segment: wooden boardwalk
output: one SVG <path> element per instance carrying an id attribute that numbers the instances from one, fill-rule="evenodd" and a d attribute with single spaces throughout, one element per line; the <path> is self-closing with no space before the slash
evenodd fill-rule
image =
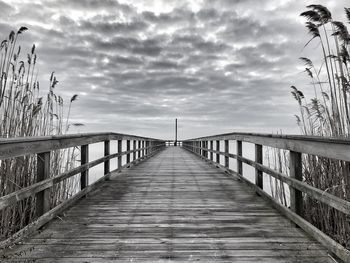
<path id="1" fill-rule="evenodd" d="M 227 175 L 180 147 L 170 147 L 155 156 L 140 164 L 115 175 L 110 181 L 106 181 L 99 189 L 90 193 L 62 215 L 45 226 L 43 230 L 27 239 L 23 243 L 8 252 L 9 262 L 190 262 L 194 261 L 205 262 L 334 262 L 325 249 L 280 214 L 243 183 Z"/>

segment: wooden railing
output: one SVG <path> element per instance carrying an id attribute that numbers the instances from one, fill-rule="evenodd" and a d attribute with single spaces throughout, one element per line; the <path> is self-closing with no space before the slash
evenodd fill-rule
<path id="1" fill-rule="evenodd" d="M 27 155 L 35 154 L 37 159 L 37 182 L 30 186 L 21 189 L 5 196 L 0 197 L 0 210 L 15 204 L 20 201 L 31 196 L 35 196 L 37 220 L 31 223 L 11 237 L 4 241 L 0 242 L 0 248 L 11 244 L 25 235 L 30 233 L 38 229 L 86 194 L 97 187 L 101 182 L 109 179 L 112 173 L 119 171 L 126 167 L 129 167 L 153 155 L 157 152 L 165 147 L 165 141 L 149 138 L 125 134 L 111 133 L 92 133 L 90 134 L 84 134 L 38 137 L 0 139 L 0 160 Z M 67 172 L 50 177 L 50 157 L 51 151 L 71 147 L 80 147 L 81 154 L 80 159 L 81 165 Z M 50 207 L 48 195 L 50 189 L 56 184 L 80 173 L 80 189 L 75 195 L 53 208 Z M 104 157 L 89 162 L 89 144 L 95 143 L 104 142 Z M 92 184 L 89 184 L 89 169 L 104 162 L 104 176 Z M 117 157 L 117 169 L 110 172 L 110 160 Z M 111 141 L 116 141 L 117 145 L 117 152 L 111 154 L 110 149 Z M 123 141 L 126 141 L 126 150 L 122 151 L 122 147 Z M 126 164 L 122 165 L 122 157 L 126 155 Z"/>
<path id="2" fill-rule="evenodd" d="M 229 173 L 237 176 L 253 188 L 261 196 L 268 201 L 283 214 L 325 246 L 333 253 L 342 260 L 346 262 L 350 262 L 350 251 L 335 241 L 303 218 L 303 193 L 343 213 L 347 216 L 350 216 L 350 202 L 342 199 L 312 186 L 302 181 L 302 154 L 309 154 L 339 160 L 350 162 L 350 140 L 305 136 L 276 135 L 266 134 L 236 133 L 230 133 L 192 139 L 183 141 L 183 147 L 188 150 Z M 289 151 L 289 176 L 276 171 L 267 166 L 263 165 L 263 146 L 287 150 Z M 290 208 L 281 204 L 263 190 L 263 172 L 287 184 L 290 189 Z M 255 161 L 251 160 L 242 156 L 242 142 L 246 142 L 255 144 Z M 247 164 L 255 168 L 255 183 L 253 183 L 243 176 L 243 163 Z M 238 166 L 235 172 L 229 168 L 229 158 L 235 158 Z M 230 140 L 236 141 L 236 149 L 235 153 L 230 153 L 229 144 Z M 220 156 L 224 156 L 224 163 L 220 165 Z M 220 144 L 223 140 L 224 150 L 220 150 Z"/>

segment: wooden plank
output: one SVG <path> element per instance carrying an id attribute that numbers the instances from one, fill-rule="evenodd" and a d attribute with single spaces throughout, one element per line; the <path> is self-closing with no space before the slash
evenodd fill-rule
<path id="1" fill-rule="evenodd" d="M 218 140 L 216 140 L 216 153 L 217 151 L 216 156 L 216 163 L 220 164 L 220 154 L 217 152 L 220 152 L 220 141 Z"/>
<path id="2" fill-rule="evenodd" d="M 213 161 L 213 151 L 212 153 L 213 147 L 213 142 L 211 139 L 210 144 L 210 160 Z"/>
<path id="3" fill-rule="evenodd" d="M 242 156 L 242 141 L 238 140 L 236 142 L 236 152 L 237 156 Z M 243 176 L 243 168 L 242 161 L 237 158 L 237 173 Z"/>
<path id="4" fill-rule="evenodd" d="M 238 180 L 234 180 L 218 169 L 203 162 L 194 155 L 179 147 L 169 147 L 156 156 L 128 169 L 117 177 L 111 177 L 108 183 L 101 182 L 100 187 L 83 199 L 57 219 L 48 224 L 31 239 L 24 240 L 23 244 L 6 251 L 9 261 L 44 260 L 48 262 L 63 261 L 91 261 L 96 262 L 103 259 L 124 262 L 132 260 L 143 262 L 157 262 L 165 260 L 219 262 L 227 261 L 304 262 L 331 262 L 326 249 L 311 239 L 300 229 L 294 227 L 274 209 Z"/>
<path id="5" fill-rule="evenodd" d="M 52 136 L 30 137 L 8 138 L 4 139 L 0 139 L 0 159 L 2 159 L 32 154 L 43 152 L 47 152 L 53 150 L 66 148 L 95 143 L 100 142 L 107 140 L 136 140 L 140 139 L 152 141 L 162 142 L 162 140 L 152 138 L 148 138 L 132 135 L 116 133 L 88 133 L 84 134 L 62 135 Z"/>
<path id="6" fill-rule="evenodd" d="M 68 208 L 77 202 L 83 196 L 99 187 L 101 183 L 112 177 L 118 176 L 121 171 L 126 168 L 132 166 L 136 165 L 141 162 L 151 157 L 157 153 L 156 151 L 154 154 L 149 156 L 145 158 L 140 161 L 133 162 L 127 165 L 122 166 L 106 175 L 102 177 L 98 180 L 92 184 L 88 185 L 87 187 L 80 191 L 72 197 L 64 201 L 40 217 L 35 221 L 31 223 L 7 239 L 0 242 L 0 259 L 4 251 L 3 250 L 13 246 L 24 238 L 32 234 L 46 224 L 55 218 Z"/>
<path id="7" fill-rule="evenodd" d="M 105 157 L 110 155 L 110 142 L 111 141 L 107 140 L 105 141 L 104 142 L 104 155 Z M 110 171 L 110 161 L 109 159 L 104 162 L 104 174 L 108 174 Z"/>
<path id="8" fill-rule="evenodd" d="M 37 174 L 36 181 L 39 182 L 44 181 L 44 180 L 49 178 L 50 176 L 50 152 L 43 152 L 45 153 L 41 153 L 37 154 Z M 36 216 L 39 217 L 43 214 L 50 210 L 50 193 L 48 189 L 44 189 L 46 190 L 40 190 L 42 191 L 36 193 Z"/>
<path id="9" fill-rule="evenodd" d="M 137 158 L 136 159 L 137 154 L 136 145 L 137 145 L 137 141 L 135 140 L 133 140 L 133 160 L 134 162 Z"/>
<path id="10" fill-rule="evenodd" d="M 198 138 L 189 139 L 193 141 L 208 140 L 234 140 L 247 142 L 272 147 L 315 155 L 339 160 L 350 161 L 350 155 L 348 154 L 350 150 L 350 140 L 346 138 L 332 138 L 320 136 L 311 136 L 289 135 L 266 134 L 250 133 L 228 133 L 226 134 L 222 134 Z"/>
<path id="11" fill-rule="evenodd" d="M 122 152 L 122 140 L 118 140 L 117 143 L 117 152 L 120 153 Z M 122 165 L 122 156 L 120 155 L 118 156 L 117 165 L 118 169 L 121 169 Z"/>
<path id="12" fill-rule="evenodd" d="M 289 167 L 290 169 L 290 177 L 295 179 L 301 182 L 303 178 L 302 173 L 302 157 L 301 153 L 290 151 Z M 303 215 L 303 199 L 302 192 L 298 190 L 293 187 L 290 187 L 290 202 L 291 210 L 295 213 L 301 216 Z"/>
<path id="13" fill-rule="evenodd" d="M 142 145 L 141 147 L 141 140 L 138 140 L 138 152 L 137 150 L 138 153 L 137 158 L 140 159 L 141 157 L 142 150 L 141 149 Z"/>
<path id="14" fill-rule="evenodd" d="M 263 154 L 262 145 L 256 144 L 255 145 L 255 162 L 261 164 L 263 163 Z M 263 189 L 263 173 L 260 169 L 256 168 L 255 171 L 255 183 L 259 188 Z"/>
<path id="15" fill-rule="evenodd" d="M 229 155 L 228 157 L 229 149 L 229 140 L 225 140 L 224 143 L 224 149 L 225 153 L 224 160 L 225 160 L 224 165 L 226 168 L 229 168 Z"/>
<path id="16" fill-rule="evenodd" d="M 82 145 L 81 148 L 81 165 L 84 165 L 88 163 L 89 161 L 89 145 Z M 80 189 L 82 190 L 88 186 L 89 184 L 89 180 L 88 175 L 89 177 L 89 171 L 87 170 L 85 170 L 81 172 L 80 183 Z"/>
<path id="17" fill-rule="evenodd" d="M 14 204 L 18 201 L 22 200 L 51 187 L 54 185 L 79 173 L 97 165 L 104 162 L 104 161 L 112 159 L 118 156 L 126 155 L 126 152 L 122 152 L 121 154 L 114 154 L 104 157 L 98 159 L 83 165 L 82 165 L 62 174 L 49 178 L 17 191 L 2 197 L 0 197 L 0 210 L 1 210 L 9 206 Z"/>
<path id="18" fill-rule="evenodd" d="M 126 151 L 129 152 L 130 151 L 130 140 L 126 140 Z M 126 157 L 126 162 L 127 164 L 130 163 L 130 153 L 127 154 Z"/>

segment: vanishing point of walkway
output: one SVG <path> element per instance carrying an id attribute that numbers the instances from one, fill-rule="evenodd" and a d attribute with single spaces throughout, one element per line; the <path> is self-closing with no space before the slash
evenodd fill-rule
<path id="1" fill-rule="evenodd" d="M 193 262 L 334 262 L 328 255 L 324 248 L 308 237 L 301 229 L 297 228 L 259 197 L 249 188 L 239 181 L 227 175 L 180 147 L 169 147 L 152 158 L 118 174 L 111 180 L 106 182 L 97 190 L 90 193 L 60 217 L 45 226 L 41 232 L 24 241 L 22 245 L 10 251 L 12 258 L 9 262 Z"/>

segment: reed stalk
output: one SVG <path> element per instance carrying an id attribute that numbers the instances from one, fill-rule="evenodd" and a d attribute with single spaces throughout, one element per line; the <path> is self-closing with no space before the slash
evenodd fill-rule
<path id="1" fill-rule="evenodd" d="M 64 99 L 56 93 L 58 81 L 53 72 L 50 77 L 48 92 L 41 91 L 37 76 L 36 64 L 37 60 L 36 48 L 34 44 L 24 59 L 21 53 L 21 48 L 17 43 L 21 35 L 27 31 L 27 27 L 21 27 L 17 32 L 11 31 L 7 39 L 3 40 L 0 45 L 0 134 L 1 138 L 36 136 L 59 135 L 68 132 L 69 116 L 64 119 Z M 0 161 L 0 196 L 4 196 L 36 182 L 36 159 L 34 155 L 29 155 Z M 8 237 L 36 219 L 35 214 L 35 198 L 31 197 L 19 202 L 14 206 L 8 207 L 0 212 L 0 240 Z M 51 167 L 50 176 L 57 175 L 72 168 L 79 153 L 75 147 L 71 149 L 51 151 Z M 50 201 L 52 208 L 73 194 L 75 183 L 74 178 L 60 183 L 51 189 Z M 68 106 L 76 99 L 76 94 Z"/>

